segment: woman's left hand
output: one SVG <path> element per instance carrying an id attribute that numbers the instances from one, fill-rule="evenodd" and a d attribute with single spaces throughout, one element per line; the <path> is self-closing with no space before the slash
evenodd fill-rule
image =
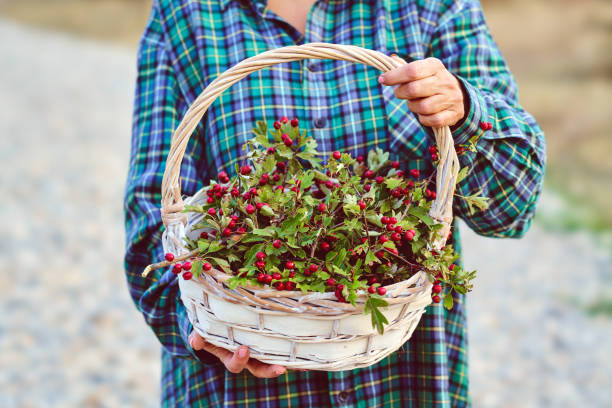
<path id="1" fill-rule="evenodd" d="M 396 97 L 407 100 L 408 108 L 418 115 L 418 119 L 424 126 L 435 127 L 452 126 L 464 119 L 466 115 L 464 103 L 467 97 L 459 80 L 449 72 L 441 61 L 435 58 L 428 58 L 409 63 L 385 73 L 379 77 L 379 83 L 389 86 L 397 86 L 394 92 Z"/>

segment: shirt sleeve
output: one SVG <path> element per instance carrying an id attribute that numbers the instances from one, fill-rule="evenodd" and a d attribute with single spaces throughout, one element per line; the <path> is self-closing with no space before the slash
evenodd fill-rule
<path id="1" fill-rule="evenodd" d="M 465 199 L 457 198 L 454 204 L 455 214 L 464 220 L 473 230 L 482 235 L 498 237 L 520 237 L 527 231 L 533 217 L 536 203 L 541 191 L 545 165 L 545 144 L 542 130 L 531 115 L 518 104 L 517 86 L 501 53 L 491 36 L 478 0 L 453 1 L 441 16 L 431 42 L 431 56 L 441 59 L 448 70 L 457 76 L 462 83 L 469 98 L 469 110 L 466 120 L 453 131 L 456 144 L 466 144 L 472 137 L 477 137 L 476 152 L 468 152 L 459 156 L 461 166 L 470 168 L 468 175 L 457 187 L 458 196 L 468 196 L 479 192 L 489 199 L 489 209 L 471 213 Z M 486 132 L 480 128 L 481 122 L 492 123 L 492 129 Z"/>
<path id="2" fill-rule="evenodd" d="M 125 270 L 131 297 L 147 323 L 152 329 L 166 351 L 175 356 L 189 358 L 201 357 L 203 353 L 196 353 L 189 345 L 187 339 L 192 329 L 184 306 L 179 297 L 178 279 L 169 269 L 152 272 L 146 279 L 140 276 L 146 265 L 162 260 L 164 255 L 161 242 L 162 228 L 160 208 L 162 179 L 172 134 L 188 106 L 184 99 L 165 43 L 162 26 L 155 5 L 139 47 L 137 69 L 137 78 L 134 105 L 131 153 L 124 200 L 126 239 Z M 195 160 L 202 155 L 201 144 L 192 140 L 187 148 L 181 170 L 183 194 L 191 195 L 201 187 L 202 180 L 206 178 L 205 169 L 200 164 L 205 160 Z"/>

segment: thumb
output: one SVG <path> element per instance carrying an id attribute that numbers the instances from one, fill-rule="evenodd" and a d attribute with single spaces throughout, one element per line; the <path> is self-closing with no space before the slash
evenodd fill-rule
<path id="1" fill-rule="evenodd" d="M 231 359 L 225 364 L 229 372 L 236 373 L 240 373 L 247 365 L 249 358 L 249 351 L 248 347 L 244 346 L 240 346 L 234 353 Z"/>

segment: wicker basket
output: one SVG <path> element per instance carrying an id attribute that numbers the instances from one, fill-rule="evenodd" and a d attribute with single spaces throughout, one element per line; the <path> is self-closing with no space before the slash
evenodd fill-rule
<path id="1" fill-rule="evenodd" d="M 431 284 L 425 272 L 420 272 L 409 279 L 386 287 L 389 307 L 383 311 L 389 322 L 383 334 L 378 334 L 372 327 L 370 316 L 363 313 L 365 294 L 358 297 L 356 306 L 338 302 L 333 293 L 305 293 L 297 291 L 281 291 L 259 286 L 241 287 L 231 290 L 223 283 L 231 276 L 216 270 L 202 273 L 198 279 L 179 280 L 182 300 L 195 330 L 210 343 L 234 351 L 241 345 L 248 345 L 252 357 L 267 363 L 283 365 L 292 368 L 334 371 L 348 370 L 374 364 L 397 349 L 409 339 L 431 299 Z M 399 58 L 354 46 L 313 43 L 271 50 L 245 60 L 226 71 L 213 81 L 192 104 L 173 136 L 162 185 L 162 217 L 166 229 L 163 235 L 164 250 L 178 255 L 187 254 L 183 239 L 199 221 L 198 214 L 183 213 L 184 204 L 196 205 L 205 203 L 206 197 L 204 190 L 182 201 L 179 181 L 180 165 L 190 136 L 208 108 L 220 94 L 233 84 L 254 71 L 276 64 L 307 59 L 327 59 L 342 60 L 366 64 L 385 72 L 406 63 Z M 452 218 L 452 201 L 458 168 L 458 161 L 449 127 L 434 129 L 440 159 L 437 176 L 437 195 L 430 212 L 432 217 L 443 225 L 434 247 L 444 246 Z"/>

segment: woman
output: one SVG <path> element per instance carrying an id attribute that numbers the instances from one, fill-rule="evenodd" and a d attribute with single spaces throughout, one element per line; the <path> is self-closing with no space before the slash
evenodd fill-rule
<path id="1" fill-rule="evenodd" d="M 458 185 L 458 193 L 465 196 L 481 190 L 490 200 L 489 210 L 471 214 L 462 200 L 455 201 L 454 213 L 480 234 L 499 237 L 520 237 L 528 228 L 541 187 L 545 158 L 543 134 L 533 118 L 518 105 L 515 82 L 489 33 L 478 0 L 401 1 L 373 0 L 156 0 L 140 46 L 131 158 L 125 201 L 127 238 L 126 271 L 132 297 L 163 346 L 162 403 L 167 406 L 288 406 L 309 407 L 348 406 L 469 407 L 464 299 L 456 297 L 454 310 L 446 311 L 439 305 L 430 306 L 411 339 L 397 352 L 371 367 L 344 372 L 288 371 L 283 367 L 267 365 L 249 358 L 247 346 L 233 353 L 212 346 L 194 333 L 179 297 L 177 280 L 171 272 L 159 273 L 155 281 L 139 277 L 143 267 L 162 257 L 160 203 L 161 180 L 172 133 L 193 100 L 219 74 L 245 58 L 272 48 L 311 42 L 350 44 L 399 55 L 411 63 L 380 76 L 373 68 L 340 61 L 305 61 L 275 66 L 253 74 L 230 88 L 212 105 L 190 141 L 181 169 L 182 193 L 192 195 L 221 170 L 231 172 L 242 157 L 241 145 L 251 136 L 251 129 L 257 120 L 273 121 L 282 116 L 299 117 L 303 128 L 309 128 L 324 154 L 339 149 L 357 156 L 376 146 L 389 151 L 407 168 L 417 168 L 424 174 L 434 170 L 426 149 L 434 143 L 429 126 L 452 126 L 456 145 L 476 139 L 476 151 L 460 155 L 461 165 L 471 167 L 470 175 Z"/>

